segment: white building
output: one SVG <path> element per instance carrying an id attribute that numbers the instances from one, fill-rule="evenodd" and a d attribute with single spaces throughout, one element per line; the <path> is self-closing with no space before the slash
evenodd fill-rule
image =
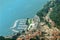
<path id="1" fill-rule="evenodd" d="M 32 22 L 29 26 L 28 28 L 29 32 L 31 30 L 36 30 L 38 25 L 40 21 L 40 18 L 36 15 L 35 14 L 34 18 L 30 19 L 32 20 Z"/>
<path id="2" fill-rule="evenodd" d="M 11 28 L 12 31 L 14 32 L 18 32 L 24 30 L 26 30 L 27 27 L 26 22 L 27 19 L 20 19 L 16 20 L 14 24 Z"/>

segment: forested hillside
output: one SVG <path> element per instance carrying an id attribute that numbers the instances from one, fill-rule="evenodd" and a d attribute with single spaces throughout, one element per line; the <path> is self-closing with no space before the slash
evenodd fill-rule
<path id="1" fill-rule="evenodd" d="M 44 21 L 43 17 L 45 17 L 48 13 L 50 8 L 53 8 L 53 11 L 49 14 L 51 15 L 49 15 L 51 19 L 55 22 L 56 25 L 55 26 L 60 29 L 60 0 L 53 0 L 49 2 L 43 7 L 43 9 L 39 11 L 38 11 L 37 15 L 40 17 L 41 21 L 43 20 Z"/>

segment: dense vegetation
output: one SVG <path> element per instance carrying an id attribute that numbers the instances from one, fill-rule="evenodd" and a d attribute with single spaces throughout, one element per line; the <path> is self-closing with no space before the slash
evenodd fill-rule
<path id="1" fill-rule="evenodd" d="M 59 25 L 60 27 L 60 0 L 56 0 L 55 3 L 53 10 L 51 13 L 50 17 L 56 24 L 57 28 L 59 28 L 60 29 Z"/>
<path id="2" fill-rule="evenodd" d="M 37 14 L 40 18 L 41 21 L 45 21 L 43 19 L 43 17 L 45 17 L 48 12 L 49 8 L 51 7 L 49 6 L 50 2 L 49 2 L 45 5 L 44 6 L 41 10 L 40 9 L 37 13 Z"/>
<path id="3" fill-rule="evenodd" d="M 43 9 L 38 12 L 37 14 L 40 18 L 42 22 L 43 18 L 44 17 L 45 17 L 49 10 L 49 8 L 51 8 L 52 6 L 53 10 L 50 15 L 50 18 L 55 22 L 56 26 L 56 27 L 60 29 L 59 25 L 60 27 L 60 0 L 55 0 L 55 2 L 54 0 L 52 4 L 50 3 L 53 1 L 48 2 L 43 8 Z"/>

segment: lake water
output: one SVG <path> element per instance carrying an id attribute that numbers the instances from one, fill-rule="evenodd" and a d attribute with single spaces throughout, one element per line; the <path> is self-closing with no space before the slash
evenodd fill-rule
<path id="1" fill-rule="evenodd" d="M 12 30 L 11 32 L 10 27 L 12 27 L 15 21 L 15 20 L 19 19 L 30 18 L 34 17 L 34 15 L 38 12 L 36 11 L 40 10 L 43 6 L 44 5 L 49 1 L 47 0 L 0 0 L 0 35 L 3 35 L 4 36 L 12 34 Z"/>

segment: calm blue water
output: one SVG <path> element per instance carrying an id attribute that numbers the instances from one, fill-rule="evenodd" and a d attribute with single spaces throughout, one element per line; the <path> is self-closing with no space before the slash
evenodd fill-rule
<path id="1" fill-rule="evenodd" d="M 47 3 L 48 0 L 0 0 L 0 35 L 6 36 L 7 35 L 11 34 L 11 32 L 12 32 L 9 28 L 13 26 L 13 24 L 15 21 L 16 20 L 22 18 L 32 18 L 37 12 L 39 10 L 43 7 L 43 5 Z"/>

